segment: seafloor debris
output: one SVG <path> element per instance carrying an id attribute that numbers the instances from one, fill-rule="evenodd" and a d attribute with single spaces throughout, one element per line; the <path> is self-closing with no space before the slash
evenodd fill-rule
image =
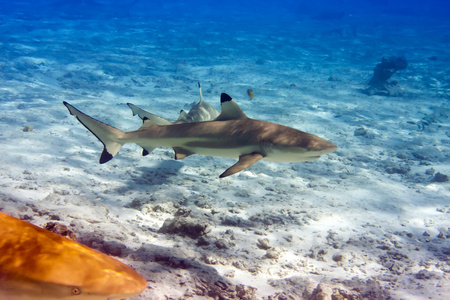
<path id="1" fill-rule="evenodd" d="M 257 240 L 258 242 L 257 244 L 258 248 L 262 249 L 267 250 L 273 247 L 270 244 L 269 240 L 266 238 L 260 238 Z"/>
<path id="2" fill-rule="evenodd" d="M 445 182 L 449 181 L 449 177 L 446 175 L 439 172 L 437 173 L 436 173 L 432 179 L 432 182 Z"/>
<path id="3" fill-rule="evenodd" d="M 360 127 L 356 129 L 355 128 L 354 135 L 355 136 L 366 136 L 367 134 L 367 132 L 365 128 L 361 127 Z"/>
<path id="4" fill-rule="evenodd" d="M 433 107 L 432 109 L 432 113 L 425 115 L 422 119 L 417 122 L 408 121 L 409 124 L 414 124 L 418 126 L 418 131 L 423 131 L 429 126 L 436 123 L 444 123 L 449 118 L 450 114 L 449 110 L 447 108 L 441 107 Z"/>
<path id="5" fill-rule="evenodd" d="M 399 86 L 397 81 L 388 81 L 392 75 L 396 73 L 399 70 L 405 69 L 408 65 L 406 58 L 402 57 L 395 57 L 383 58 L 381 62 L 374 69 L 374 73 L 371 79 L 368 84 L 370 86 L 362 92 L 368 95 L 399 96 L 403 95 L 403 91 Z"/>
<path id="6" fill-rule="evenodd" d="M 235 286 L 221 281 L 217 281 L 213 283 L 215 284 L 210 284 L 202 282 L 197 283 L 196 290 L 193 292 L 197 295 L 202 296 L 207 296 L 213 299 L 232 299 L 253 300 L 257 300 L 256 293 L 256 288 L 250 286 L 246 286 L 242 284 L 239 284 Z"/>
<path id="7" fill-rule="evenodd" d="M 163 233 L 176 234 L 193 238 L 197 238 L 204 235 L 210 231 L 209 224 L 205 222 L 198 221 L 192 218 L 188 217 L 180 217 L 173 219 L 166 219 L 163 225 L 159 230 L 159 232 Z"/>
<path id="8" fill-rule="evenodd" d="M 45 227 L 45 229 L 67 238 L 73 241 L 77 241 L 77 239 L 73 231 L 69 230 L 67 226 L 54 222 L 48 222 Z"/>
<path id="9" fill-rule="evenodd" d="M 335 299 L 369 299 L 378 300 L 391 299 L 389 292 L 383 288 L 377 280 L 370 279 L 366 280 L 355 277 L 349 280 L 342 280 L 334 279 L 330 281 L 325 280 L 318 284 L 311 280 L 312 279 L 297 276 L 276 280 L 269 280 L 269 283 L 274 287 L 284 291 L 268 297 L 267 299 L 275 299 L 273 300 L 288 299 L 322 300 Z"/>
<path id="10" fill-rule="evenodd" d="M 22 130 L 24 132 L 31 132 L 33 130 L 33 126 L 24 126 Z"/>

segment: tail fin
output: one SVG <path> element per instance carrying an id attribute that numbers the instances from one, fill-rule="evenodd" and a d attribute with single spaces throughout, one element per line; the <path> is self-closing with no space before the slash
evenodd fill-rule
<path id="1" fill-rule="evenodd" d="M 78 110 L 67 102 L 63 101 L 63 103 L 67 108 L 69 110 L 70 114 L 76 116 L 79 122 L 83 125 L 103 143 L 104 147 L 102 154 L 99 161 L 101 165 L 102 164 L 107 162 L 113 158 L 119 151 L 123 143 L 119 140 L 126 134 L 120 130 L 92 118 Z"/>

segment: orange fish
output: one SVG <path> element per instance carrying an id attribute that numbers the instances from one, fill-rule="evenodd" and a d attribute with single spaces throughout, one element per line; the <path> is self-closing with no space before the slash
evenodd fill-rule
<path id="1" fill-rule="evenodd" d="M 16 300 L 57 299 L 109 300 L 114 299 L 122 299 L 140 294 L 147 286 L 146 279 L 131 268 L 107 255 L 29 223 L 0 212 L 0 299 Z"/>

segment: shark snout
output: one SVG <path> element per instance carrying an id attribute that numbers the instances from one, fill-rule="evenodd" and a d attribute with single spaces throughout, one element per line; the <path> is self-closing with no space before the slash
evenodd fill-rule
<path id="1" fill-rule="evenodd" d="M 331 153 L 337 150 L 339 148 L 336 145 L 331 142 L 327 141 L 326 140 L 326 144 L 324 148 L 326 148 L 323 150 L 327 152 L 325 153 Z"/>
<path id="2" fill-rule="evenodd" d="M 328 154 L 333 152 L 337 150 L 338 148 L 336 145 L 329 141 L 319 138 L 311 143 L 310 147 L 308 147 L 308 151 L 314 152 L 315 153 L 319 155 Z"/>

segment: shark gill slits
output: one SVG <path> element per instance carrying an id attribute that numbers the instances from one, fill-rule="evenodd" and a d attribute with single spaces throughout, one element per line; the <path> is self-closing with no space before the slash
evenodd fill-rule
<path id="1" fill-rule="evenodd" d="M 228 102 L 232 100 L 232 99 L 228 94 L 224 93 L 222 93 L 221 96 L 221 103 Z"/>

